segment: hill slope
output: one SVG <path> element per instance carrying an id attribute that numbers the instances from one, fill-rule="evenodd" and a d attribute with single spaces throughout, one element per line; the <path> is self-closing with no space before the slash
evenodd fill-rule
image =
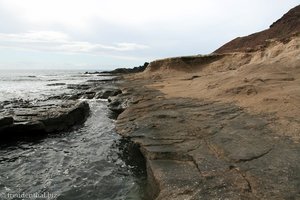
<path id="1" fill-rule="evenodd" d="M 264 48 L 269 44 L 269 40 L 277 40 L 281 41 L 286 42 L 288 41 L 290 37 L 294 36 L 300 33 L 300 5 L 292 9 L 281 18 L 272 24 L 269 29 L 256 33 L 250 35 L 245 37 L 239 37 L 227 43 L 215 51 L 214 53 L 220 53 L 241 52 L 246 52 L 253 51 Z"/>

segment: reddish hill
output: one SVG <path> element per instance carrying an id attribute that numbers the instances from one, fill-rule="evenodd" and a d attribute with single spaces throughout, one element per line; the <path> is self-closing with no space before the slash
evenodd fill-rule
<path id="1" fill-rule="evenodd" d="M 215 51 L 214 53 L 221 53 L 240 52 L 244 52 L 255 51 L 263 48 L 267 46 L 269 40 L 273 39 L 282 41 L 283 42 L 287 42 L 291 36 L 295 35 L 299 35 L 300 31 L 300 4 L 287 13 L 281 18 L 272 24 L 269 29 L 243 37 L 239 37 L 227 43 Z"/>

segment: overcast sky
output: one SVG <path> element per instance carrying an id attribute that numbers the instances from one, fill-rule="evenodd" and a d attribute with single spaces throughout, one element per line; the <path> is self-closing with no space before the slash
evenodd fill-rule
<path id="1" fill-rule="evenodd" d="M 0 69 L 112 69 L 118 67 L 133 67 L 155 59 L 185 55 L 205 54 L 210 53 L 223 44 L 236 37 L 250 34 L 265 29 L 289 10 L 299 4 L 299 0 L 186 0 L 182 1 L 176 0 L 69 0 L 0 0 Z"/>

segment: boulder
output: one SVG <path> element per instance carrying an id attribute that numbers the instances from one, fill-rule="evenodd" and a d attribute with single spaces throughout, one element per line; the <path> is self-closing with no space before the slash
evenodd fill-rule
<path id="1" fill-rule="evenodd" d="M 0 128 L 4 126 L 8 126 L 14 123 L 14 121 L 13 117 L 2 117 L 4 118 L 0 118 Z"/>
<path id="2" fill-rule="evenodd" d="M 20 108 L 14 108 L 14 112 L 12 113 L 13 117 L 5 117 L 0 119 L 0 138 L 5 139 L 16 139 L 26 137 L 37 136 L 41 136 L 48 133 L 53 133 L 61 131 L 66 130 L 77 124 L 83 123 L 88 116 L 90 111 L 89 104 L 84 101 L 69 101 L 56 104 L 49 103 L 37 105 L 34 109 L 30 107 Z M 6 115 L 8 115 L 9 111 L 7 111 Z"/>
<path id="3" fill-rule="evenodd" d="M 122 113 L 125 109 L 131 105 L 133 101 L 131 97 L 119 95 L 117 96 L 109 97 L 108 100 L 109 103 L 108 108 L 112 111 L 118 114 Z"/>
<path id="4" fill-rule="evenodd" d="M 89 99 L 93 99 L 95 97 L 96 93 L 97 92 L 89 91 L 88 92 L 84 92 L 86 93 L 82 96 L 82 98 Z"/>
<path id="5" fill-rule="evenodd" d="M 45 129 L 47 133 L 55 132 L 65 130 L 73 126 L 74 125 L 79 124 L 85 121 L 89 114 L 90 109 L 88 103 L 84 101 L 82 101 L 70 107 L 65 108 L 67 109 L 62 108 L 61 110 L 55 110 L 51 113 L 49 113 L 51 117 L 47 117 L 43 119 L 39 120 L 45 125 Z"/>
<path id="6" fill-rule="evenodd" d="M 98 92 L 97 93 L 95 97 L 97 99 L 108 99 L 110 97 L 115 96 L 122 93 L 123 92 L 119 89 L 115 88 L 108 88 L 104 89 L 102 91 Z"/>

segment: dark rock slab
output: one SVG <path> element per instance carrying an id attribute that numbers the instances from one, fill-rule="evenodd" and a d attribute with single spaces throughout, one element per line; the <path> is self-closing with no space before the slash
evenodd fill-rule
<path id="1" fill-rule="evenodd" d="M 109 103 L 108 108 L 112 111 L 118 114 L 122 113 L 125 109 L 131 105 L 132 101 L 132 100 L 133 99 L 122 96 L 112 96 L 114 97 L 109 97 L 108 100 Z"/>
<path id="2" fill-rule="evenodd" d="M 65 83 L 50 83 L 52 84 L 47 84 L 47 86 L 62 86 L 67 84 Z"/>
<path id="3" fill-rule="evenodd" d="M 83 74 L 87 75 L 100 74 L 102 72 L 97 71 L 89 72 L 88 71 Z"/>
<path id="4" fill-rule="evenodd" d="M 82 96 L 82 98 L 87 99 L 93 99 L 95 97 L 96 93 L 97 92 L 92 91 L 89 91 L 85 92 Z"/>
<path id="5" fill-rule="evenodd" d="M 153 198 L 162 200 L 167 199 L 189 199 L 191 195 L 195 194 L 200 184 L 203 184 L 203 180 L 193 162 L 189 161 L 185 162 L 174 160 L 148 160 L 147 165 L 153 179 L 149 184 L 151 187 L 148 196 L 150 196 L 152 200 Z M 166 189 L 164 191 L 157 193 L 162 187 Z M 172 195 L 167 191 L 172 191 Z M 154 194 L 160 194 L 157 196 Z"/>
<path id="6" fill-rule="evenodd" d="M 49 97 L 45 100 L 37 99 L 30 101 L 22 99 L 15 99 L 8 101 L 0 102 L 0 138 L 8 138 L 17 139 L 23 137 L 39 136 L 50 133 L 54 133 L 69 129 L 70 128 L 75 125 L 83 123 L 89 114 L 89 106 L 87 102 L 82 101 L 83 99 L 106 98 L 120 94 L 121 90 L 114 86 L 115 82 L 120 80 L 119 77 L 113 76 L 106 76 L 104 80 L 89 80 L 85 82 L 77 84 L 69 84 L 65 86 L 69 89 L 66 93 Z M 48 84 L 48 86 L 55 86 L 64 85 L 66 84 L 57 82 Z"/>
<path id="7" fill-rule="evenodd" d="M 123 93 L 115 97 L 109 98 L 111 103 L 110 108 L 122 111 L 117 120 L 116 130 L 122 135 L 127 137 L 140 146 L 140 149 L 146 160 L 149 185 L 149 199 L 289 199 L 300 199 L 300 145 L 285 137 L 281 137 L 268 127 L 272 121 L 266 116 L 249 114 L 241 108 L 233 104 L 227 104 L 216 102 L 210 102 L 185 98 L 166 98 L 158 91 L 152 90 L 144 86 L 152 82 L 145 80 L 136 80 L 121 83 Z"/>
<path id="8" fill-rule="evenodd" d="M 96 100 L 97 99 L 108 99 L 110 97 L 115 96 L 122 93 L 122 91 L 120 89 L 116 88 L 106 88 L 101 91 L 96 93 L 98 94 L 95 95 Z"/>
<path id="9" fill-rule="evenodd" d="M 40 120 L 45 126 L 46 133 L 47 132 L 53 132 L 65 130 L 73 126 L 74 125 L 79 124 L 85 121 L 85 120 L 89 114 L 89 106 L 87 102 L 83 101 L 70 105 L 63 105 L 62 110 L 55 110 L 50 113 L 49 113 Z"/>
<path id="10" fill-rule="evenodd" d="M 0 138 L 5 139 L 17 139 L 23 137 L 39 136 L 44 134 L 57 132 L 61 131 L 66 130 L 77 124 L 83 123 L 89 114 L 89 106 L 87 102 L 83 101 L 70 101 L 62 102 L 54 104 L 48 101 L 47 103 L 41 103 L 33 108 L 34 107 L 22 107 L 18 108 L 8 109 L 4 112 L 4 115 L 12 115 L 8 117 L 1 118 L 0 123 Z"/>
<path id="11" fill-rule="evenodd" d="M 91 87 L 91 85 L 87 84 L 68 84 L 67 87 L 69 89 L 84 90 L 90 89 Z"/>
<path id="12" fill-rule="evenodd" d="M 99 84 L 103 83 L 102 84 L 106 83 L 115 82 L 121 79 L 119 78 L 121 77 L 115 76 L 110 76 L 109 78 L 101 79 L 95 79 L 87 80 L 88 83 L 101 83 Z M 101 76 L 103 75 L 98 75 Z"/>
<path id="13" fill-rule="evenodd" d="M 11 125 L 11 123 L 12 125 L 14 121 L 13 117 L 2 117 L 4 118 L 0 118 L 0 127 L 7 126 Z"/>

